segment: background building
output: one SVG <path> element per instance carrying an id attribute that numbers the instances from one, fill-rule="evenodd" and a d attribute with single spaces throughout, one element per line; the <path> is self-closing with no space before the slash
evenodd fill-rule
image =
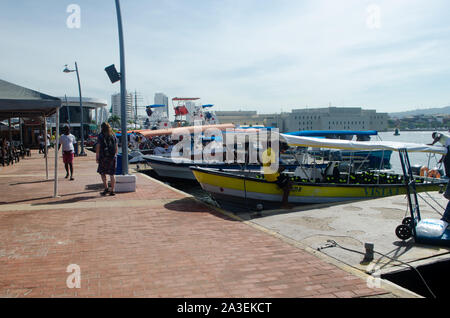
<path id="1" fill-rule="evenodd" d="M 388 126 L 388 113 L 378 113 L 374 110 L 364 110 L 359 107 L 329 107 L 327 108 L 303 109 L 294 109 L 288 117 L 284 119 L 285 123 L 285 130 L 288 131 L 313 130 L 369 130 L 386 131 Z"/>
<path id="2" fill-rule="evenodd" d="M 104 112 L 107 112 L 106 108 L 107 106 L 107 101 L 103 99 L 83 97 L 82 99 L 83 113 L 83 125 L 85 138 L 87 138 L 88 134 L 97 130 L 97 124 L 103 121 L 100 117 L 104 117 Z M 67 103 L 65 97 L 58 97 L 62 100 L 62 105 L 60 109 L 60 123 L 61 127 L 69 124 L 71 128 L 71 133 L 78 138 L 81 138 L 80 124 L 81 118 L 81 114 L 79 97 L 67 97 Z M 48 121 L 52 128 L 56 127 L 54 116 L 48 119 Z"/>
<path id="3" fill-rule="evenodd" d="M 232 123 L 238 125 L 244 126 L 249 125 L 255 126 L 256 125 L 263 125 L 263 119 L 257 113 L 257 111 L 216 111 L 215 113 L 220 123 Z"/>
<path id="4" fill-rule="evenodd" d="M 166 105 L 165 110 L 164 110 L 166 114 L 167 118 L 169 115 L 169 102 L 168 98 L 165 94 L 161 93 L 155 93 L 154 100 L 154 104 L 162 105 Z"/>
<path id="5" fill-rule="evenodd" d="M 122 94 L 118 93 L 111 96 L 111 114 L 114 115 L 121 117 L 121 95 Z M 126 115 L 128 120 L 132 120 L 135 118 L 134 114 L 133 99 L 133 95 L 132 93 L 128 93 L 127 92 L 125 102 L 126 100 Z"/>
<path id="6" fill-rule="evenodd" d="M 329 108 L 299 109 L 293 109 L 290 113 L 270 114 L 259 114 L 255 111 L 217 111 L 216 113 L 221 123 L 233 123 L 237 125 L 261 125 L 279 128 L 280 132 L 298 131 L 307 130 L 369 130 L 386 131 L 388 127 L 388 113 L 378 113 L 374 110 L 364 110 L 359 107 L 327 107 Z"/>

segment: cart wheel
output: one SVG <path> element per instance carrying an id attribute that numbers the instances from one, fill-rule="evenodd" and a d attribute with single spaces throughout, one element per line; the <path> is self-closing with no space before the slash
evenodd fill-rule
<path id="1" fill-rule="evenodd" d="M 402 224 L 405 225 L 409 226 L 410 228 L 412 227 L 414 223 L 413 218 L 409 217 L 407 217 L 403 219 Z"/>
<path id="2" fill-rule="evenodd" d="M 397 227 L 395 231 L 397 237 L 401 239 L 402 240 L 406 240 L 412 236 L 412 232 L 410 227 L 408 225 L 402 224 Z"/>

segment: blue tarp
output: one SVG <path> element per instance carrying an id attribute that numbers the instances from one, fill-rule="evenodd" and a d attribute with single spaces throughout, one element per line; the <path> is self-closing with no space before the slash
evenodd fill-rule
<path id="1" fill-rule="evenodd" d="M 123 135 L 120 133 L 116 133 L 116 137 L 120 137 Z M 128 135 L 127 136 L 131 135 L 133 133 L 130 132 L 126 134 Z"/>
<path id="2" fill-rule="evenodd" d="M 153 108 L 166 107 L 166 105 L 160 104 L 156 104 L 147 106 L 148 107 Z"/>

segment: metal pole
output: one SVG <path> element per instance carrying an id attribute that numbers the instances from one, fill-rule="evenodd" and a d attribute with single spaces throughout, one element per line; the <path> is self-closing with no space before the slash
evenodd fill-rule
<path id="1" fill-rule="evenodd" d="M 83 119 L 83 114 L 82 97 L 80 81 L 79 73 L 77 65 L 77 62 L 75 62 L 75 65 L 78 83 L 79 90 L 80 108 L 81 114 L 80 121 L 81 141 L 81 151 L 79 155 L 80 156 L 86 156 L 86 154 L 84 151 L 84 138 Z"/>
<path id="2" fill-rule="evenodd" d="M 67 99 L 67 97 L 65 94 L 66 110 L 67 108 L 68 122 L 70 128 L 70 111 Z"/>
<path id="3" fill-rule="evenodd" d="M 55 148 L 55 162 L 54 167 L 55 165 L 54 172 L 54 193 L 53 197 L 55 198 L 58 197 L 58 157 L 59 137 L 59 133 L 60 119 L 60 115 L 59 113 L 60 109 L 58 106 L 56 113 L 56 130 L 55 135 L 56 133 Z"/>
<path id="4" fill-rule="evenodd" d="M 118 29 L 120 52 L 120 65 L 121 101 L 121 125 L 122 137 L 121 135 L 122 143 L 122 175 L 128 175 L 128 153 L 127 130 L 126 102 L 126 87 L 125 64 L 125 60 L 124 43 L 123 34 L 121 13 L 119 0 L 115 0 L 117 15 L 118 25 Z"/>
<path id="5" fill-rule="evenodd" d="M 47 121 L 45 115 L 44 116 L 44 139 L 45 145 L 44 149 L 45 153 L 45 157 L 46 175 L 46 179 L 48 180 L 48 160 L 48 149 L 47 144 L 48 140 L 47 133 Z"/>
<path id="6" fill-rule="evenodd" d="M 9 128 L 8 129 L 9 134 L 9 138 L 10 148 L 12 145 L 12 127 L 11 118 L 8 118 L 8 124 Z"/>
<path id="7" fill-rule="evenodd" d="M 20 134 L 20 142 L 23 147 L 23 130 L 22 132 L 23 126 L 23 119 L 21 118 L 19 118 L 19 122 Z"/>
<path id="8" fill-rule="evenodd" d="M 134 129 L 136 129 L 137 123 L 137 92 L 135 89 L 135 125 Z"/>

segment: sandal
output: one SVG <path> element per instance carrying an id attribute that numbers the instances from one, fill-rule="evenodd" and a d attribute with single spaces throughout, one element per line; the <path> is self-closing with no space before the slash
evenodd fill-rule
<path id="1" fill-rule="evenodd" d="M 115 192 L 112 191 L 108 194 L 111 196 L 115 196 Z"/>
<path id="2" fill-rule="evenodd" d="M 105 189 L 104 191 L 100 193 L 103 197 L 104 196 L 109 192 L 109 189 Z"/>

